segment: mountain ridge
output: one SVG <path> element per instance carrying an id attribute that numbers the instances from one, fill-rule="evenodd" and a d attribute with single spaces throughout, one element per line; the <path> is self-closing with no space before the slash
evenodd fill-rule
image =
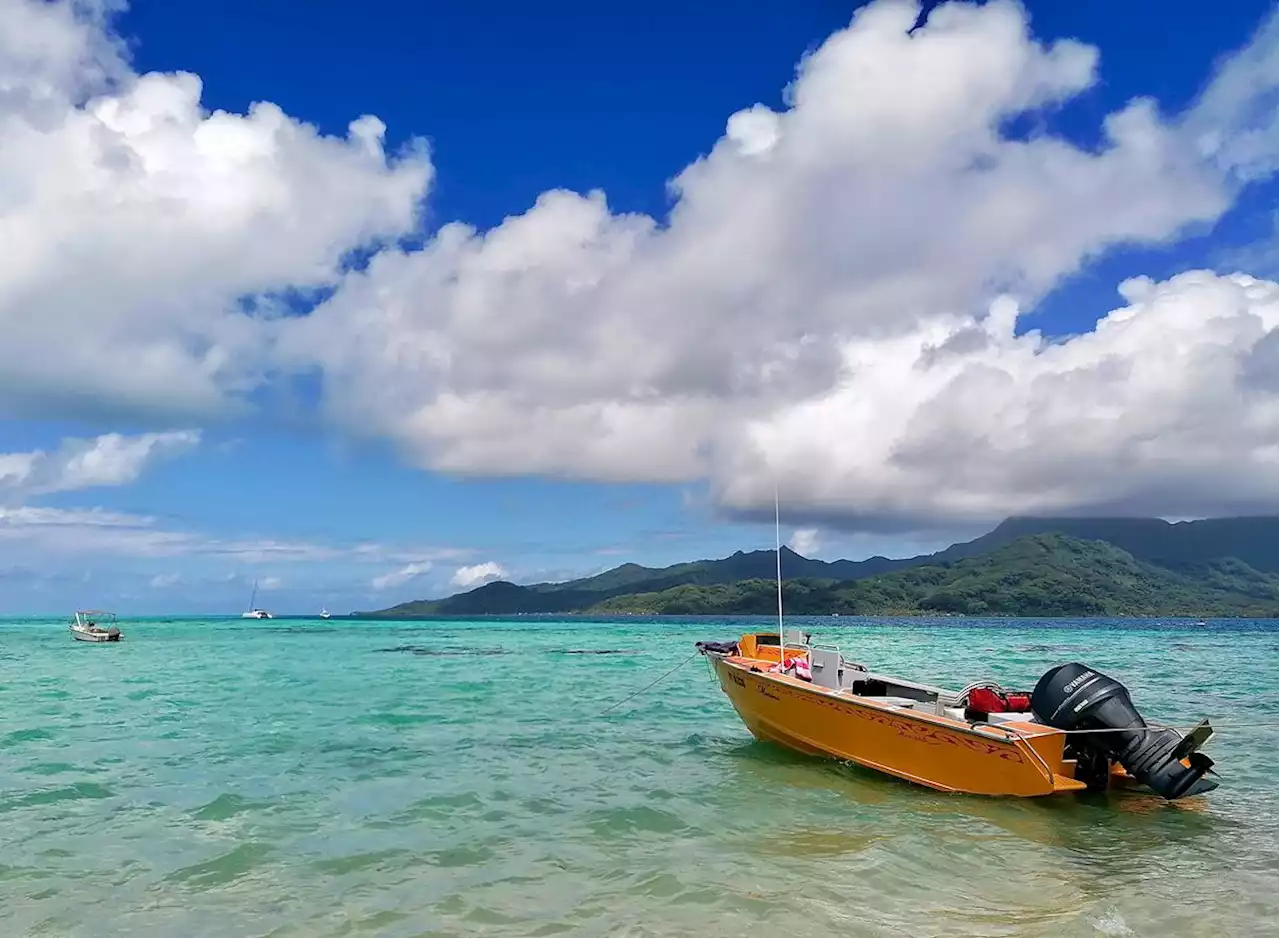
<path id="1" fill-rule="evenodd" d="M 782 550 L 783 581 L 804 580 L 832 583 L 849 583 L 922 567 L 943 567 L 998 551 L 1001 547 L 1028 537 L 1053 533 L 1081 541 L 1101 541 L 1126 553 L 1137 563 L 1209 583 L 1222 576 L 1222 563 L 1234 560 L 1255 575 L 1275 575 L 1278 567 L 1277 534 L 1280 518 L 1272 516 L 1245 517 L 1176 522 L 1137 518 L 1009 518 L 986 534 L 930 554 L 898 559 L 875 557 L 860 561 L 843 560 L 827 561 L 806 558 L 784 546 Z M 378 611 L 352 613 L 361 618 L 412 618 L 416 616 L 581 612 L 624 595 L 658 593 L 682 587 L 713 588 L 757 579 L 774 580 L 776 560 L 774 550 L 738 551 L 724 558 L 685 562 L 656 569 L 629 562 L 595 575 L 562 582 L 519 585 L 506 581 L 497 581 L 437 600 L 415 600 Z M 1148 570 L 1143 576 L 1156 577 Z"/>
<path id="2" fill-rule="evenodd" d="M 889 615 L 954 614 L 992 616 L 1131 616 L 1268 617 L 1277 615 L 1276 580 L 1233 558 L 1213 562 L 1203 574 L 1182 572 L 1149 564 L 1102 540 L 1083 540 L 1054 532 L 1021 536 L 986 553 L 948 563 L 919 566 L 853 581 L 784 580 L 784 605 L 795 615 Z M 620 594 L 584 611 L 605 614 L 770 614 L 777 608 L 776 580 L 755 579 L 709 587 L 685 585 L 659 592 Z"/>

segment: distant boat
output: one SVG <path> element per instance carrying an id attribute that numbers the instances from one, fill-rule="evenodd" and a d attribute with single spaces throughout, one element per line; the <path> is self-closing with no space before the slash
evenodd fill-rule
<path id="1" fill-rule="evenodd" d="M 119 642 L 121 638 L 121 633 L 117 625 L 117 616 L 113 613 L 100 610 L 75 611 L 74 621 L 69 627 L 74 640 L 92 643 Z"/>
<path id="2" fill-rule="evenodd" d="M 255 580 L 249 608 L 246 612 L 242 613 L 242 618 L 251 619 L 269 619 L 273 618 L 272 614 L 255 606 L 256 596 L 258 585 L 257 581 Z"/>
<path id="3" fill-rule="evenodd" d="M 326 619 L 330 618 L 330 614 L 327 610 L 322 607 L 322 609 L 319 615 L 319 618 Z"/>

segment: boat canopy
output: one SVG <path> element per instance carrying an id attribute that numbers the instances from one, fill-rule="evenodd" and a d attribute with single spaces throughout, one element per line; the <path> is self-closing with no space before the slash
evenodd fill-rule
<path id="1" fill-rule="evenodd" d="M 115 622 L 117 618 L 116 614 L 112 612 L 104 610 L 77 610 L 75 614 L 77 621 L 89 622 L 103 621 Z"/>

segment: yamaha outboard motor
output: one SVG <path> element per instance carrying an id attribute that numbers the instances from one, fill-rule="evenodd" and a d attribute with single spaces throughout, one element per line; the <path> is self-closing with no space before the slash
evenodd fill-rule
<path id="1" fill-rule="evenodd" d="M 1175 799 L 1214 790 L 1218 783 L 1204 778 L 1214 762 L 1197 750 L 1213 732 L 1205 721 L 1183 738 L 1175 729 L 1150 729 L 1132 704 L 1127 689 L 1116 680 L 1078 663 L 1069 663 L 1044 673 L 1031 695 L 1033 713 L 1044 723 L 1060 730 L 1106 730 L 1102 732 L 1074 732 L 1068 739 L 1092 788 L 1106 787 L 1110 760 L 1118 761 L 1133 777 L 1167 799 Z"/>

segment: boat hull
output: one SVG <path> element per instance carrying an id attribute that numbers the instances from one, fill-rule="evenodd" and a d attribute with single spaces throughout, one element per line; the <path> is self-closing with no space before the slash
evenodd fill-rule
<path id="1" fill-rule="evenodd" d="M 120 637 L 118 633 L 114 636 L 103 633 L 90 633 L 71 628 L 72 638 L 77 641 L 92 643 L 104 643 L 118 641 Z"/>
<path id="2" fill-rule="evenodd" d="M 1031 736 L 1023 736 L 1011 728 L 975 726 L 940 716 L 895 708 L 851 695 L 835 692 L 785 676 L 753 670 L 751 664 L 717 656 L 710 658 L 721 687 L 749 731 L 758 738 L 809 755 L 848 761 L 938 790 L 984 795 L 1034 797 L 1083 788 L 1083 784 L 1062 775 L 1063 736 L 1055 731 L 1040 732 L 1028 725 Z"/>

